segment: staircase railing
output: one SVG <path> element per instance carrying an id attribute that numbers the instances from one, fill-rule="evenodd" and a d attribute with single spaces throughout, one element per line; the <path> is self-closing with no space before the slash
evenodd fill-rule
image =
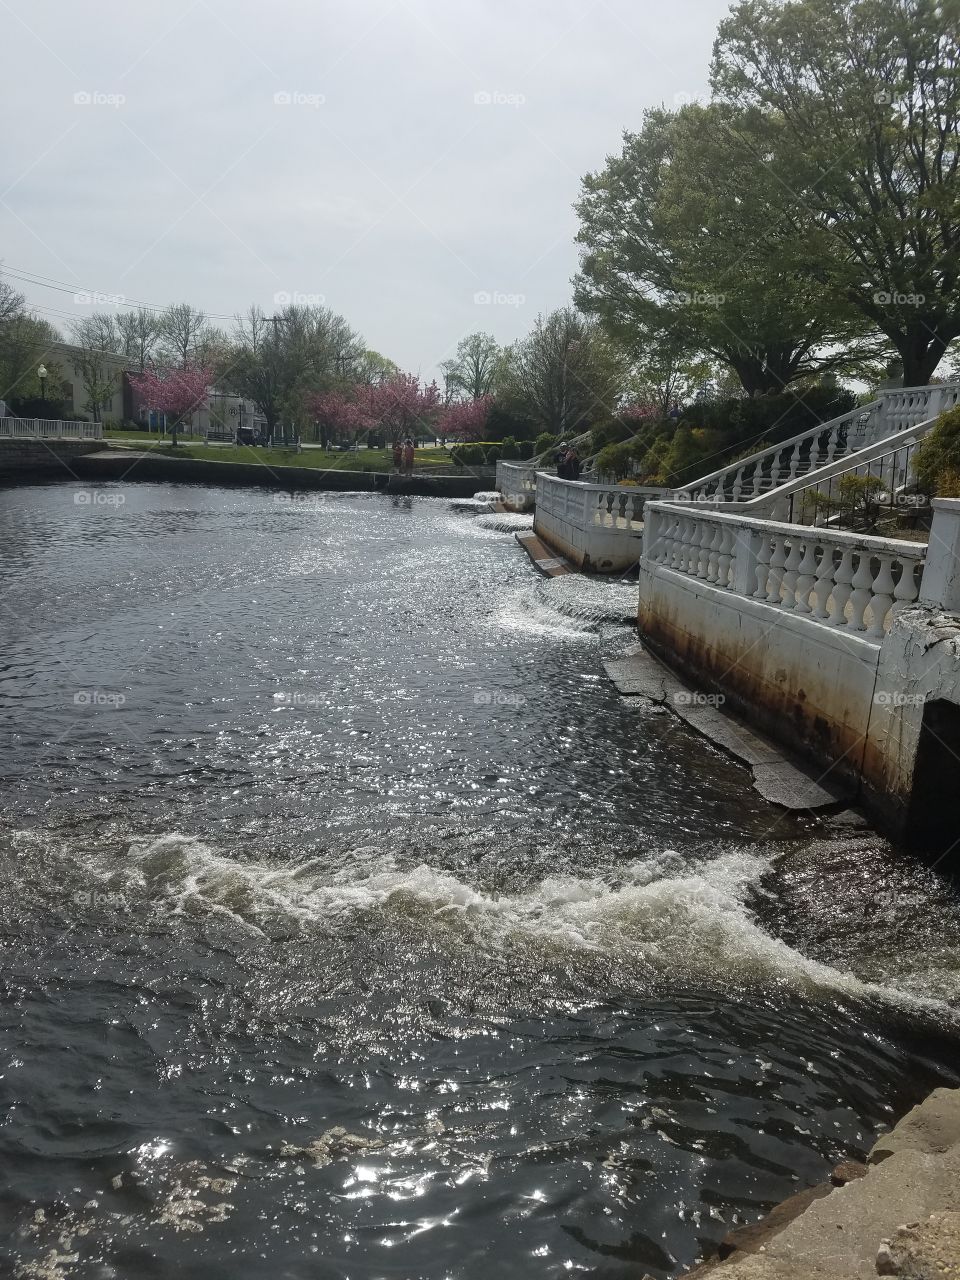
<path id="1" fill-rule="evenodd" d="M 812 427 L 785 441 L 731 463 L 678 489 L 678 493 L 695 500 L 711 497 L 727 501 L 747 501 L 800 482 L 811 473 L 833 465 L 837 461 L 921 424 L 930 423 L 941 413 L 960 404 L 960 381 L 933 386 L 894 389 L 882 392 L 876 400 L 829 421 Z"/>

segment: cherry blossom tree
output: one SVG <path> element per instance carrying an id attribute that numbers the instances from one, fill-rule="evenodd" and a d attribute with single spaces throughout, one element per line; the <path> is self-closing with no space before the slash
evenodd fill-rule
<path id="1" fill-rule="evenodd" d="M 474 441 L 483 439 L 489 413 L 493 403 L 493 395 L 484 395 L 474 400 L 452 403 L 445 408 L 437 423 L 437 433 L 442 441 L 449 439 L 464 441 Z"/>
<path id="2" fill-rule="evenodd" d="M 366 389 L 356 385 L 346 389 L 335 390 L 309 397 L 307 406 L 318 428 L 320 440 L 325 446 L 333 439 L 345 436 L 356 436 L 370 429 L 371 420 L 361 400 L 365 400 Z"/>
<path id="3" fill-rule="evenodd" d="M 178 444 L 178 432 L 184 420 L 192 416 L 193 412 L 206 402 L 212 378 L 211 370 L 202 367 L 162 368 L 147 369 L 141 374 L 130 376 L 130 382 L 140 400 L 147 408 L 172 417 L 173 423 L 170 429 L 174 447 Z"/>
<path id="4" fill-rule="evenodd" d="M 441 407 L 441 395 L 436 381 L 424 386 L 416 375 L 400 373 L 383 382 L 363 389 L 358 403 L 369 421 L 370 428 L 381 432 L 394 442 L 409 436 L 415 436 L 425 430 L 432 431 L 434 422 Z"/>

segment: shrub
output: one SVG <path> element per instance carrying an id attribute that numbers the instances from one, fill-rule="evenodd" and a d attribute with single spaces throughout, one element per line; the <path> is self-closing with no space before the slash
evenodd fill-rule
<path id="1" fill-rule="evenodd" d="M 599 474 L 617 481 L 623 480 L 633 472 L 634 465 L 637 460 L 634 442 L 628 441 L 617 443 L 612 443 L 601 449 L 596 460 L 596 467 Z"/>
<path id="2" fill-rule="evenodd" d="M 762 437 L 770 444 L 776 444 L 832 418 L 848 412 L 857 406 L 857 396 L 852 392 L 827 384 L 813 386 L 798 392 L 791 391 L 752 398 L 734 398 L 696 401 L 685 409 L 681 421 L 683 426 L 706 429 L 722 433 L 727 446 L 731 448 L 750 443 L 749 453 L 758 447 L 752 442 Z"/>
<path id="3" fill-rule="evenodd" d="M 556 443 L 556 436 L 548 432 L 541 432 L 536 438 L 534 445 L 535 453 L 537 455 L 541 454 L 555 447 Z"/>
<path id="4" fill-rule="evenodd" d="M 500 446 L 493 445 L 487 448 L 483 461 L 488 466 L 495 465 L 501 456 Z"/>
<path id="5" fill-rule="evenodd" d="M 535 453 L 535 444 L 533 440 L 522 440 L 517 442 L 518 457 L 523 460 L 528 460 L 534 457 Z"/>
<path id="6" fill-rule="evenodd" d="M 505 460 L 515 460 L 520 456 L 516 440 L 511 436 L 505 436 L 500 447 L 500 457 Z"/>
<path id="7" fill-rule="evenodd" d="M 889 509 L 890 490 L 882 480 L 872 475 L 862 475 L 851 473 L 840 477 L 838 484 L 838 495 L 834 497 L 819 491 L 804 494 L 802 501 L 802 510 L 804 517 L 814 520 L 822 514 L 846 515 L 850 528 L 856 532 L 875 533 L 881 516 Z"/>
<path id="8" fill-rule="evenodd" d="M 589 453 L 600 453 L 609 445 L 614 445 L 632 439 L 635 433 L 633 429 L 624 422 L 617 420 L 613 420 L 596 427 L 591 431 Z"/>
<path id="9" fill-rule="evenodd" d="M 941 497 L 960 497 L 960 406 L 941 415 L 932 429 L 919 446 L 914 465 L 917 478 L 923 489 L 930 494 Z"/>

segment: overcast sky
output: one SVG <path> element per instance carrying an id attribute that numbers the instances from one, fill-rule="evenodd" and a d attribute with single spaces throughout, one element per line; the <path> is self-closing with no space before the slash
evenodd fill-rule
<path id="1" fill-rule="evenodd" d="M 164 4 L 125 0 L 0 0 L 4 155 L 0 255 L 4 266 L 63 283 L 65 292 L 13 281 L 59 327 L 94 308 L 72 296 L 83 290 L 161 305 L 182 300 L 226 317 L 257 302 L 269 312 L 286 300 L 321 301 L 345 315 L 370 345 L 409 370 L 431 376 L 463 335 L 483 328 L 505 343 L 525 333 L 538 313 L 568 303 L 576 261 L 574 203 L 582 174 L 599 167 L 648 106 L 705 97 L 711 44 L 728 0 L 342 0 L 165 0 Z"/>

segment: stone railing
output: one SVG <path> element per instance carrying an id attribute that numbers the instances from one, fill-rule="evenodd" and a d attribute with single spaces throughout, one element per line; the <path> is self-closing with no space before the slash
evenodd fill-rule
<path id="1" fill-rule="evenodd" d="M 532 463 L 497 460 L 496 469 L 496 487 L 500 494 L 504 505 L 513 510 L 520 512 L 532 509 L 535 503 L 537 483 L 537 465 Z"/>
<path id="2" fill-rule="evenodd" d="M 809 429 L 787 440 L 725 466 L 681 488 L 678 492 L 694 497 L 715 497 L 727 501 L 755 499 L 768 492 L 802 479 L 806 475 L 918 425 L 932 422 L 938 415 L 960 404 L 960 381 L 945 384 L 883 391 L 877 399 L 848 413 Z"/>
<path id="3" fill-rule="evenodd" d="M 842 496 L 841 480 L 848 475 L 873 476 L 879 485 L 874 502 L 892 509 L 912 504 L 899 501 L 914 482 L 913 464 L 918 444 L 935 425 L 936 419 L 929 418 L 819 469 L 813 476 L 804 476 L 744 503 L 747 514 L 795 523 L 843 525 L 844 509 L 833 502 Z M 818 493 L 828 500 L 824 503 L 815 500 Z"/>
<path id="4" fill-rule="evenodd" d="M 728 501 L 741 501 L 758 496 L 832 462 L 857 448 L 863 447 L 873 439 L 880 423 L 881 399 L 827 422 L 807 430 L 783 442 L 726 466 L 678 490 L 692 497 L 714 497 Z"/>
<path id="5" fill-rule="evenodd" d="M 639 558 L 644 527 L 645 506 L 648 501 L 668 497 L 671 491 L 665 489 L 607 485 L 564 480 L 539 472 L 537 477 L 534 531 L 549 545 L 582 568 L 602 572 L 622 571 L 635 565 Z"/>
<path id="6" fill-rule="evenodd" d="M 920 423 L 929 421 L 957 406 L 960 401 L 960 382 L 952 382 L 939 385 L 888 390 L 881 393 L 883 404 L 883 425 L 887 435 L 899 433 Z"/>
<path id="7" fill-rule="evenodd" d="M 658 501 L 647 506 L 643 564 L 661 567 L 739 596 L 766 603 L 786 612 L 803 615 L 826 626 L 864 634 L 867 639 L 880 640 L 889 626 L 894 609 L 917 601 L 927 545 L 786 524 L 718 511 L 696 510 Z"/>
<path id="8" fill-rule="evenodd" d="M 103 423 L 95 422 L 69 421 L 8 417 L 0 417 L 0 438 L 35 439 L 103 439 Z"/>

